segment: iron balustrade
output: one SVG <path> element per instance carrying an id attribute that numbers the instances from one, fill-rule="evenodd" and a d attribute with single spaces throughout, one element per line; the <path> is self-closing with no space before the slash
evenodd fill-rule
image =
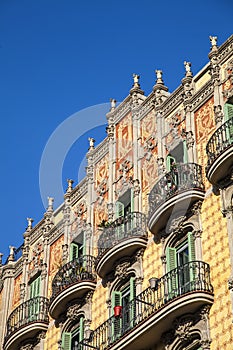
<path id="1" fill-rule="evenodd" d="M 157 281 L 155 289 L 148 288 L 134 298 L 122 311 L 120 317 L 112 316 L 95 330 L 92 333 L 91 341 L 87 343 L 92 347 L 102 350 L 107 348 L 112 344 L 118 340 L 124 335 L 146 320 L 157 312 L 168 303 L 175 299 L 188 293 L 200 291 L 213 294 L 213 288 L 210 281 L 210 268 L 208 264 L 200 261 L 192 261 L 176 268 L 163 276 Z"/>
<path id="2" fill-rule="evenodd" d="M 103 232 L 100 235 L 98 241 L 98 258 L 103 255 L 105 251 L 122 241 L 129 238 L 134 237 L 140 237 L 142 236 L 147 237 L 146 218 L 145 214 L 138 212 L 131 212 L 124 217 L 122 216 L 118 218 L 114 221 L 108 224 L 108 226 L 103 228 Z"/>
<path id="3" fill-rule="evenodd" d="M 195 163 L 187 163 L 185 164 L 177 164 L 173 167 L 171 171 L 163 175 L 163 176 L 154 186 L 151 191 L 149 195 L 149 219 L 158 207 L 169 199 L 173 196 L 179 194 L 180 192 L 192 189 L 197 189 L 204 190 L 204 186 L 202 178 L 202 166 Z"/>
<path id="4" fill-rule="evenodd" d="M 21 328 L 28 325 L 33 322 L 49 323 L 48 310 L 48 302 L 49 302 L 47 298 L 40 296 L 32 298 L 21 304 L 13 310 L 9 317 L 7 321 L 7 331 L 5 341 L 16 331 Z"/>
<path id="5" fill-rule="evenodd" d="M 60 268 L 56 274 L 52 282 L 52 292 L 51 301 L 62 291 L 73 284 L 81 282 L 85 280 L 92 281 L 96 281 L 96 274 L 94 269 L 95 261 L 95 257 L 88 255 L 84 255 L 73 260 L 67 263 Z"/>
<path id="6" fill-rule="evenodd" d="M 219 127 L 214 133 L 209 140 L 206 147 L 206 151 L 208 159 L 206 170 L 207 171 L 212 164 L 219 155 L 226 149 L 233 144 L 233 118 L 231 118 Z"/>

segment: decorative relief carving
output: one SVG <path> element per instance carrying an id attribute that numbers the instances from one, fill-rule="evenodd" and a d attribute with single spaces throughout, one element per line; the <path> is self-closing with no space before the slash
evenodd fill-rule
<path id="1" fill-rule="evenodd" d="M 193 148 L 195 140 L 194 139 L 193 132 L 191 131 L 186 131 L 185 138 L 186 136 L 186 143 L 187 149 Z"/>
<path id="2" fill-rule="evenodd" d="M 28 278 L 30 279 L 34 276 L 39 272 L 42 271 L 43 266 L 43 262 L 44 254 L 43 243 L 41 239 L 39 242 L 37 242 L 32 250 L 32 257 L 30 261 L 29 262 Z"/>
<path id="3" fill-rule="evenodd" d="M 220 124 L 222 122 L 224 115 L 222 110 L 222 106 L 220 105 L 216 105 L 218 106 L 214 106 L 214 112 L 215 122 L 216 124 Z"/>
<path id="4" fill-rule="evenodd" d="M 67 318 L 73 321 L 79 320 L 78 319 L 80 316 L 80 309 L 82 305 L 81 300 L 80 302 L 76 302 L 75 304 L 68 307 L 66 314 Z"/>
<path id="5" fill-rule="evenodd" d="M 138 179 L 134 179 L 136 180 L 133 180 L 133 185 L 134 197 L 138 196 L 140 193 L 140 183 Z"/>
<path id="6" fill-rule="evenodd" d="M 128 269 L 130 266 L 130 262 L 126 261 L 127 262 L 122 262 L 117 265 L 115 269 L 115 277 L 117 277 L 121 280 L 122 280 L 126 279 L 129 274 Z"/>
<path id="7" fill-rule="evenodd" d="M 182 233 L 184 229 L 184 221 L 186 220 L 186 216 L 180 216 L 180 217 L 172 219 L 172 220 L 169 226 L 168 230 L 169 232 L 173 232 L 174 234 L 178 235 Z"/>

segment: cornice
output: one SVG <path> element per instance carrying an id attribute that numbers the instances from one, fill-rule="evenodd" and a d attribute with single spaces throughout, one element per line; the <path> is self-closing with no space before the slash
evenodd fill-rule
<path id="1" fill-rule="evenodd" d="M 112 118 L 115 125 L 116 124 L 127 114 L 127 113 L 131 111 L 131 97 L 129 94 L 116 108 L 114 111 L 110 112 L 106 115 L 107 119 L 108 119 Z"/>
<path id="2" fill-rule="evenodd" d="M 88 151 L 87 157 L 91 162 L 93 164 L 97 163 L 108 153 L 109 149 L 109 139 L 106 137 L 96 148 L 89 152 Z"/>
<path id="3" fill-rule="evenodd" d="M 218 59 L 220 64 L 222 64 L 232 55 L 233 47 L 233 35 L 231 35 L 218 49 Z"/>
<path id="4" fill-rule="evenodd" d="M 48 241 L 49 244 L 51 245 L 59 238 L 64 234 L 64 223 L 62 219 L 55 227 L 53 227 L 49 234 Z"/>
<path id="5" fill-rule="evenodd" d="M 70 195 L 70 201 L 72 207 L 77 201 L 78 201 L 87 193 L 88 187 L 88 180 L 86 176 L 73 190 Z"/>
<path id="6" fill-rule="evenodd" d="M 165 118 L 170 114 L 183 102 L 183 98 L 184 90 L 182 85 L 181 85 L 177 87 L 175 91 L 170 94 L 161 106 L 157 109 L 160 110 Z"/>
<path id="7" fill-rule="evenodd" d="M 36 224 L 36 226 L 35 226 L 29 231 L 28 236 L 30 244 L 34 244 L 40 237 L 41 236 L 43 236 L 43 227 L 45 222 L 44 217 L 41 221 Z"/>
<path id="8" fill-rule="evenodd" d="M 197 110 L 207 101 L 213 96 L 214 89 L 214 85 L 212 80 L 210 79 L 207 83 L 202 86 L 193 96 L 190 100 L 190 104 L 192 105 L 192 110 L 195 112 Z"/>

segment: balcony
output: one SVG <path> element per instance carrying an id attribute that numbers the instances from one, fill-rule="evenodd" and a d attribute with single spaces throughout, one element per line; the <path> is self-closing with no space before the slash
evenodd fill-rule
<path id="1" fill-rule="evenodd" d="M 213 288 L 210 282 L 210 269 L 208 264 L 200 261 L 193 261 L 177 268 L 171 271 L 158 280 L 155 289 L 148 288 L 140 294 L 128 304 L 126 309 L 122 309 L 120 317 L 112 316 L 95 330 L 93 332 L 90 341 L 87 342 L 89 346 L 100 350 L 109 349 L 114 349 L 137 350 L 153 348 L 159 344 L 162 333 L 169 330 L 172 326 L 174 319 L 186 313 L 194 313 L 202 306 L 207 304 L 212 305 L 214 300 L 213 293 Z"/>
<path id="2" fill-rule="evenodd" d="M 78 258 L 63 265 L 56 274 L 52 282 L 52 295 L 50 299 L 49 308 L 49 312 L 52 318 L 57 319 L 66 309 L 67 303 L 71 302 L 73 299 L 85 297 L 84 296 L 87 292 L 95 289 L 96 283 L 96 274 L 94 268 L 95 258 L 92 256 L 86 255 Z"/>
<path id="3" fill-rule="evenodd" d="M 107 227 L 103 228 L 103 232 L 100 234 L 98 242 L 98 256 L 96 262 L 96 270 L 98 274 L 103 279 L 108 273 L 112 271 L 115 262 L 121 258 L 126 256 L 130 256 L 135 253 L 138 249 L 146 247 L 147 243 L 146 216 L 142 213 L 138 212 L 133 212 L 124 217 L 120 217 L 113 222 Z"/>
<path id="4" fill-rule="evenodd" d="M 48 298 L 37 296 L 39 297 L 32 298 L 21 304 L 11 313 L 7 321 L 7 331 L 6 336 L 4 342 L 4 350 L 12 350 L 19 349 L 22 342 L 29 340 L 29 343 L 33 338 L 34 342 L 39 333 L 47 330 L 49 322 L 48 313 Z"/>
<path id="5" fill-rule="evenodd" d="M 233 161 L 233 118 L 231 118 L 217 129 L 213 135 L 212 135 L 207 144 L 206 149 L 208 160 L 206 168 L 206 175 L 210 183 L 214 185 L 219 185 L 225 180 L 227 183 L 227 178 L 230 177 L 232 169 Z"/>
<path id="6" fill-rule="evenodd" d="M 204 190 L 204 185 L 202 181 L 202 168 L 200 165 L 193 163 L 188 163 L 186 164 L 178 164 L 169 172 L 164 175 L 154 186 L 149 195 L 149 205 L 148 226 L 151 232 L 156 235 L 163 229 L 166 228 L 167 223 L 170 223 L 172 218 L 172 214 L 180 212 L 180 215 L 184 215 L 194 202 L 201 200 L 204 200 L 205 191 Z"/>

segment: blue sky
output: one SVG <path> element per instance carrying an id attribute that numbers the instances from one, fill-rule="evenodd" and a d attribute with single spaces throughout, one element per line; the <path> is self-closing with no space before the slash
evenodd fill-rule
<path id="1" fill-rule="evenodd" d="M 61 123 L 75 113 L 91 106 L 108 102 L 111 97 L 121 101 L 126 97 L 132 85 L 132 73 L 140 74 L 141 87 L 147 95 L 151 90 L 155 81 L 154 69 L 162 69 L 164 73 L 164 80 L 171 93 L 179 84 L 184 75 L 183 60 L 191 61 L 194 74 L 207 63 L 210 46 L 209 35 L 217 35 L 219 44 L 223 43 L 232 33 L 233 9 L 231 0 L 179 1 L 126 0 L 112 1 L 44 0 L 0 0 L 0 66 L 1 164 L 1 239 L 0 250 L 7 258 L 9 245 L 19 246 L 23 240 L 22 236 L 27 225 L 26 218 L 33 217 L 36 223 L 41 219 L 45 211 L 40 195 L 39 176 L 40 163 L 44 148 L 51 135 Z M 103 126 L 86 133 L 70 148 L 62 168 L 62 176 L 65 187 L 65 179 L 72 178 L 77 183 L 79 164 L 83 159 L 88 147 L 87 136 L 94 136 L 98 143 L 105 135 Z M 101 124 L 97 116 L 93 116 L 93 126 Z M 81 123 L 85 123 L 85 114 L 79 118 Z M 54 157 L 60 153 L 58 149 Z M 102 122 L 104 116 L 99 116 Z"/>

